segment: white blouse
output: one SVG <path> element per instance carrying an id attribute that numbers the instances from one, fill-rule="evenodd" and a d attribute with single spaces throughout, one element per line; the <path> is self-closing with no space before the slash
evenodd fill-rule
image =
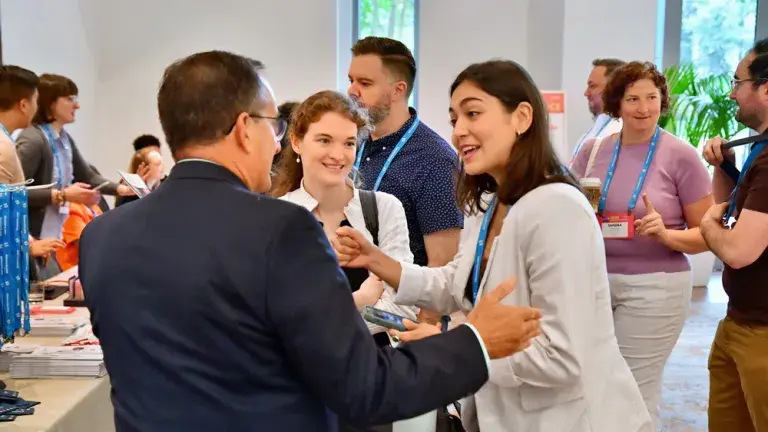
<path id="1" fill-rule="evenodd" d="M 410 249 L 409 236 L 405 212 L 401 203 L 395 196 L 382 192 L 375 192 L 378 211 L 379 232 L 378 234 L 379 248 L 389 256 L 401 262 L 413 263 L 413 255 Z M 396 294 L 393 288 L 385 283 L 383 295 L 373 307 L 390 312 L 415 320 L 419 309 L 415 307 L 399 305 L 394 302 Z M 352 227 L 362 233 L 369 241 L 373 241 L 372 235 L 367 229 L 359 196 L 359 191 L 355 188 L 353 197 L 344 209 L 344 215 Z M 279 198 L 301 206 L 312 212 L 317 207 L 318 203 L 303 187 L 303 182 L 298 189 L 288 193 Z M 383 327 L 365 321 L 371 335 L 388 330 Z"/>
<path id="2" fill-rule="evenodd" d="M 648 412 L 634 378 L 620 352 L 614 329 L 603 241 L 593 210 L 585 197 L 577 188 L 564 184 L 549 184 L 531 191 L 510 208 L 499 234 L 493 241 L 485 271 L 480 282 L 478 298 L 512 276 L 518 278 L 515 290 L 501 301 L 505 304 L 537 307 L 542 311 L 541 335 L 535 338 L 527 349 L 508 357 L 491 361 L 490 379 L 481 389 L 462 404 L 463 421 L 468 431 L 516 432 L 522 431 L 573 432 L 645 432 L 653 429 Z M 470 279 L 482 216 L 468 219 L 458 254 L 452 262 L 441 268 L 429 268 L 408 264 L 404 265 L 396 300 L 401 304 L 409 304 L 446 314 L 461 311 L 468 313 L 474 305 L 465 298 L 465 287 Z"/>

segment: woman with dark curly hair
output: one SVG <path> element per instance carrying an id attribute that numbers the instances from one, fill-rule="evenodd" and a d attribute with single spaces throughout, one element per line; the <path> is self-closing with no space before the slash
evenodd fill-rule
<path id="1" fill-rule="evenodd" d="M 698 227 L 708 208 L 714 204 L 709 175 L 694 147 L 657 126 L 660 114 L 669 108 L 669 93 L 665 78 L 652 63 L 632 62 L 617 69 L 607 83 L 603 97 L 606 112 L 623 123 L 622 132 L 601 139 L 586 142 L 576 157 L 572 170 L 576 175 L 602 185 L 597 212 L 605 243 L 616 334 L 622 353 L 633 373 L 659 431 L 658 405 L 664 366 L 680 334 L 689 308 L 692 289 L 691 266 L 685 254 L 701 253 L 707 249 Z"/>

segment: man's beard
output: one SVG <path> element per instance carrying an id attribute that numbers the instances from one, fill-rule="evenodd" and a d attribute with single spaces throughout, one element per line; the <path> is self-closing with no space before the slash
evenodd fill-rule
<path id="1" fill-rule="evenodd" d="M 758 113 L 753 110 L 749 111 L 743 108 L 739 107 L 736 113 L 735 117 L 736 121 L 749 128 L 755 130 L 761 126 L 762 122 Z"/>
<path id="2" fill-rule="evenodd" d="M 588 107 L 593 117 L 597 117 L 601 114 L 603 110 L 602 105 L 601 103 L 589 103 L 588 101 Z"/>
<path id="3" fill-rule="evenodd" d="M 391 111 L 391 98 L 385 95 L 377 104 L 372 106 L 368 108 L 368 110 L 371 122 L 373 125 L 377 125 L 384 121 L 389 115 Z"/>

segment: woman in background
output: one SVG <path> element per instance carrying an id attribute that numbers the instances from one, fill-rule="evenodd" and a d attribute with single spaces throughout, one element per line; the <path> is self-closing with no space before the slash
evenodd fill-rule
<path id="1" fill-rule="evenodd" d="M 133 143 L 134 153 L 129 164 L 128 173 L 139 174 L 148 186 L 150 190 L 154 190 L 166 177 L 162 156 L 160 152 L 161 144 L 159 139 L 152 135 L 141 135 L 135 139 Z M 115 207 L 140 199 L 135 195 L 132 196 L 118 197 L 115 203 Z"/>
<path id="2" fill-rule="evenodd" d="M 603 243 L 590 205 L 571 175 L 563 170 L 549 139 L 547 113 L 539 90 L 523 67 L 511 61 L 492 61 L 472 65 L 460 73 L 450 88 L 452 140 L 463 162 L 459 183 L 459 206 L 469 214 L 483 214 L 469 223 L 458 254 L 450 264 L 440 268 L 428 268 L 402 262 L 376 247 L 352 228 L 339 228 L 335 245 L 342 265 L 367 268 L 397 290 L 396 303 L 411 304 L 447 315 L 460 310 L 468 314 L 487 289 L 517 276 L 517 288 L 502 303 L 541 309 L 541 335 L 533 339 L 530 347 L 510 357 L 491 361 L 489 380 L 479 391 L 462 402 L 462 420 L 467 431 L 498 432 L 541 431 L 596 432 L 644 432 L 652 430 L 650 419 L 630 370 L 621 356 L 614 332 Z M 410 330 L 395 335 L 406 342 L 435 334 L 440 330 L 431 324 L 409 324 Z"/>
<path id="3" fill-rule="evenodd" d="M 75 121 L 75 113 L 79 108 L 77 87 L 73 81 L 63 76 L 43 73 L 40 77 L 38 88 L 38 109 L 33 121 L 33 125 L 25 129 L 19 136 L 17 142 L 17 150 L 26 179 L 33 179 L 33 186 L 53 184 L 53 188 L 34 189 L 29 191 L 29 212 L 30 234 L 37 238 L 61 238 L 62 226 L 68 215 L 70 202 L 79 203 L 89 206 L 99 203 L 101 193 L 107 194 L 132 195 L 133 191 L 126 186 L 111 182 L 93 172 L 79 151 L 73 139 L 63 127 Z M 108 183 L 97 192 L 92 188 L 104 184 Z"/>
<path id="4" fill-rule="evenodd" d="M 281 138 L 281 151 L 274 156 L 273 163 L 273 171 L 275 171 L 279 165 L 282 157 L 282 155 L 286 148 L 290 146 L 290 136 L 291 118 L 292 114 L 300 104 L 299 102 L 288 101 L 281 104 L 278 108 L 278 118 L 284 120 L 287 124 L 287 133 Z"/>
<path id="5" fill-rule="evenodd" d="M 603 93 L 605 111 L 613 117 L 622 119 L 623 128 L 621 133 L 585 142 L 571 167 L 576 176 L 601 179 L 602 192 L 597 212 L 603 221 L 613 220 L 615 226 L 622 227 L 621 232 L 612 232 L 605 222 L 603 229 L 616 333 L 621 351 L 634 375 L 657 430 L 662 429 L 658 411 L 664 366 L 681 332 L 688 312 L 692 290 L 691 266 L 685 254 L 701 253 L 707 249 L 698 227 L 708 208 L 714 204 L 710 177 L 694 147 L 657 126 L 660 115 L 669 107 L 668 87 L 664 76 L 651 63 L 631 62 L 615 70 Z"/>
<path id="6" fill-rule="evenodd" d="M 335 230 L 340 226 L 351 226 L 363 231 L 368 239 L 373 240 L 373 233 L 367 231 L 365 210 L 361 201 L 361 192 L 355 186 L 350 178 L 360 135 L 370 132 L 370 125 L 366 113 L 347 96 L 333 91 L 324 91 L 311 96 L 294 110 L 290 132 L 290 145 L 283 150 L 284 154 L 280 164 L 273 195 L 302 206 L 316 215 L 330 240 L 335 239 Z M 406 262 L 412 262 L 404 211 L 401 203 L 393 196 L 383 192 L 376 192 L 375 196 L 378 212 L 379 231 L 377 235 L 379 245 L 390 254 Z M 417 311 L 413 308 L 395 305 L 393 301 L 394 293 L 391 288 L 383 286 L 379 279 L 372 276 L 366 270 L 344 268 L 358 309 L 362 311 L 365 306 L 371 306 L 415 319 Z M 379 346 L 389 345 L 390 341 L 383 327 L 367 323 Z"/>

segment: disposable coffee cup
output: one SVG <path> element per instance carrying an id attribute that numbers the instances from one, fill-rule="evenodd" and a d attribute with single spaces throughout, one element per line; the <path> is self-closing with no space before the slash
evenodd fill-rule
<path id="1" fill-rule="evenodd" d="M 594 211 L 597 212 L 601 195 L 602 186 L 602 182 L 600 178 L 582 178 L 580 181 L 580 185 L 593 208 Z"/>

